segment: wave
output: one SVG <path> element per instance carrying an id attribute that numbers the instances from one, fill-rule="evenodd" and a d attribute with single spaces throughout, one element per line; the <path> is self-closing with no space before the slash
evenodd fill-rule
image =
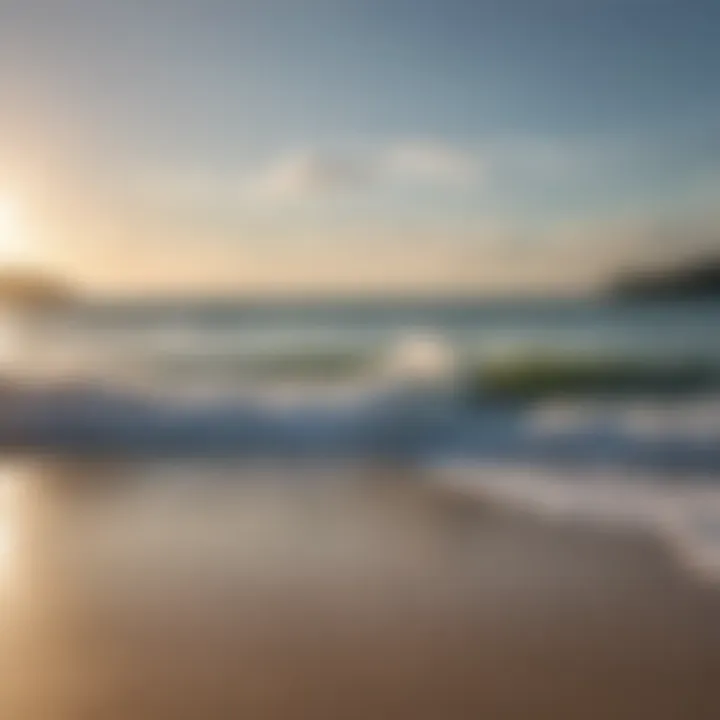
<path id="1" fill-rule="evenodd" d="M 438 485 L 444 489 L 523 511 L 554 521 L 590 524 L 603 528 L 621 529 L 634 532 L 649 532 L 662 540 L 682 566 L 704 581 L 720 583 L 720 473 L 666 475 L 657 473 L 586 467 L 570 468 L 541 463 L 514 465 L 473 462 L 458 463 L 447 461 L 435 466 L 433 475 Z"/>
<path id="2" fill-rule="evenodd" d="M 152 385 L 132 391 L 108 381 L 5 388 L 0 423 L 0 444 L 50 452 L 234 456 L 403 459 L 429 469 L 440 487 L 527 510 L 552 518 L 649 531 L 662 536 L 683 564 L 711 580 L 720 580 L 720 395 L 702 394 L 641 397 L 626 394 L 603 399 L 576 392 L 557 400 L 541 400 L 537 393 L 499 395 L 490 391 L 485 375 L 482 386 L 468 388 L 460 359 L 439 339 L 427 333 L 410 335 L 381 357 L 359 360 L 354 356 L 325 356 L 320 380 L 326 380 L 330 368 L 353 375 L 352 382 L 261 386 L 253 390 L 231 378 L 226 384 L 204 370 L 198 374 L 211 392 L 194 394 L 184 381 L 165 395 Z M 594 364 L 571 376 L 584 387 L 607 389 L 606 378 L 619 379 L 625 388 L 643 366 L 621 367 Z M 531 373 L 535 387 L 551 379 L 556 389 L 564 380 L 546 364 L 515 376 L 516 387 L 523 387 Z M 278 360 L 270 375 L 298 368 L 297 357 L 284 364 Z M 317 357 L 303 356 L 300 368 L 318 370 Z M 677 376 L 661 374 L 658 381 L 674 386 Z"/>

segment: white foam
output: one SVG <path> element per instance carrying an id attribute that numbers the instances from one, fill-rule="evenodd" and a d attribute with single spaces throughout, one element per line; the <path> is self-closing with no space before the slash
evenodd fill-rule
<path id="1" fill-rule="evenodd" d="M 659 518 L 659 530 L 678 560 L 700 577 L 713 582 L 720 582 L 720 488 L 700 487 L 692 487 L 668 500 L 662 513 Z M 714 478 L 717 483 L 720 478 Z"/>
<path id="2" fill-rule="evenodd" d="M 377 369 L 379 375 L 393 384 L 445 385 L 454 378 L 457 370 L 457 359 L 453 348 L 438 335 L 430 332 L 408 334 L 400 339 L 381 360 Z"/>
<path id="3" fill-rule="evenodd" d="M 672 439 L 698 441 L 720 441 L 720 399 L 704 397 L 671 402 L 652 401 L 600 402 L 557 401 L 544 403 L 528 415 L 528 426 L 533 433 L 539 435 L 556 435 L 570 432 L 579 433 L 595 432 L 609 428 L 629 438 L 648 440 Z"/>
<path id="4" fill-rule="evenodd" d="M 688 477 L 673 480 L 650 473 L 590 469 L 572 470 L 530 465 L 514 466 L 480 463 L 446 463 L 436 468 L 438 481 L 445 488 L 532 513 L 559 522 L 573 522 L 638 531 L 652 532 L 665 541 L 676 559 L 688 570 L 707 581 L 720 582 L 720 474 Z"/>

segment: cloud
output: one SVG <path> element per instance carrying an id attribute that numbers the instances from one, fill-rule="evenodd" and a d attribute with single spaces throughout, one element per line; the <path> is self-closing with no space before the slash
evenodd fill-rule
<path id="1" fill-rule="evenodd" d="M 254 200 L 299 202 L 368 190 L 377 190 L 434 188 L 455 191 L 466 188 L 492 193 L 534 192 L 538 187 L 546 189 L 575 183 L 599 167 L 600 160 L 608 162 L 609 153 L 603 148 L 601 152 L 587 143 L 539 137 L 503 136 L 481 142 L 469 143 L 456 143 L 440 138 L 400 138 L 386 143 L 351 146 L 330 152 L 312 149 L 281 154 L 258 168 L 246 178 L 244 185 L 247 196 Z"/>
<path id="2" fill-rule="evenodd" d="M 614 138 L 589 136 L 557 137 L 513 133 L 455 143 L 445 138 L 402 136 L 383 142 L 364 140 L 331 146 L 317 145 L 269 155 L 253 165 L 231 162 L 225 168 L 177 170 L 146 181 L 145 199 L 174 203 L 186 213 L 189 208 L 214 209 L 229 214 L 255 207 L 268 209 L 278 205 L 319 209 L 327 204 L 371 201 L 382 211 L 388 200 L 399 197 L 404 206 L 414 193 L 425 218 L 428 189 L 437 192 L 438 208 L 448 199 L 471 196 L 477 210 L 487 213 L 531 214 L 572 219 L 593 211 L 596 203 L 626 205 L 626 195 L 650 187 L 659 173 L 652 172 L 651 153 L 639 142 L 630 143 Z"/>
<path id="3" fill-rule="evenodd" d="M 426 185 L 454 187 L 473 183 L 480 178 L 482 165 L 471 151 L 439 141 L 403 141 L 387 145 L 331 153 L 312 150 L 290 153 L 276 158 L 247 178 L 244 186 L 248 196 L 254 200 L 277 201 L 306 201 L 359 190 L 404 185 Z"/>
<path id="4" fill-rule="evenodd" d="M 434 141 L 412 141 L 396 144 L 386 149 L 381 159 L 381 165 L 387 176 L 404 181 L 444 185 L 450 184 L 455 185 L 469 184 L 480 178 L 483 169 L 482 164 L 474 152 L 445 143 Z"/>
<path id="5" fill-rule="evenodd" d="M 287 155 L 271 162 L 254 177 L 247 180 L 246 187 L 252 199 L 274 201 L 298 201 L 307 200 L 356 189 L 365 185 L 371 180 L 370 168 L 362 163 L 340 155 L 323 154 L 316 151 L 305 151 Z"/>

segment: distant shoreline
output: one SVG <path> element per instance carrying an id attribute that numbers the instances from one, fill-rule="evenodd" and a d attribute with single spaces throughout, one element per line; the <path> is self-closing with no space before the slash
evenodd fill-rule
<path id="1" fill-rule="evenodd" d="M 706 300 L 720 299 L 720 258 L 705 258 L 673 267 L 659 268 L 630 272 L 621 277 L 611 284 L 609 292 L 611 297 L 630 300 Z"/>

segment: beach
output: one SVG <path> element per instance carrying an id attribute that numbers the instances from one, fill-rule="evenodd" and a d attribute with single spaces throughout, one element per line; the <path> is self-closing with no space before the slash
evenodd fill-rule
<path id="1" fill-rule="evenodd" d="M 252 467 L 235 462 L 55 463 L 23 460 L 8 464 L 3 474 L 0 632 L 0 707 L 7 720 L 247 718 L 272 720 L 334 718 L 611 718 L 717 718 L 720 709 L 720 592 L 675 562 L 665 543 L 639 531 L 601 529 L 543 519 L 440 489 L 421 472 L 271 464 Z"/>
<path id="2" fill-rule="evenodd" d="M 359 0 L 0 0 L 0 720 L 720 720 L 720 42 L 720 3 L 635 0 Z"/>

